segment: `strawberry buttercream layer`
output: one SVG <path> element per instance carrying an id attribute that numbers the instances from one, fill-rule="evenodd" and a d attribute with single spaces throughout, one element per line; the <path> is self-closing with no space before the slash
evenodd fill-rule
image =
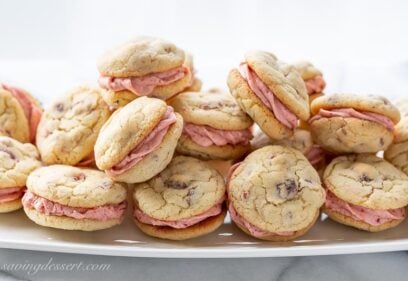
<path id="1" fill-rule="evenodd" d="M 315 93 L 321 93 L 324 89 L 326 85 L 325 81 L 321 75 L 319 75 L 312 78 L 305 80 L 305 84 L 308 94 L 311 95 Z"/>
<path id="2" fill-rule="evenodd" d="M 37 128 L 41 118 L 42 112 L 41 108 L 35 103 L 26 91 L 20 88 L 11 86 L 6 84 L 0 84 L 0 88 L 9 91 L 17 100 L 20 104 L 29 123 L 30 137 L 30 142 L 34 143 L 36 135 Z"/>
<path id="3" fill-rule="evenodd" d="M 212 207 L 206 211 L 198 215 L 188 218 L 172 221 L 155 219 L 151 217 L 146 214 L 135 205 L 134 212 L 133 214 L 135 219 L 142 223 L 151 225 L 156 226 L 166 226 L 177 229 L 183 229 L 194 225 L 208 218 L 213 217 L 218 215 L 222 213 L 223 205 L 225 200 L 225 196 L 221 200 Z"/>
<path id="4" fill-rule="evenodd" d="M 138 96 L 147 96 L 151 95 L 156 87 L 161 86 L 165 86 L 175 82 L 185 77 L 190 71 L 188 67 L 184 66 L 180 66 L 163 72 L 154 73 L 143 76 L 137 77 L 128 77 L 124 78 L 114 77 L 101 76 L 98 81 L 100 86 L 105 89 L 111 90 L 116 92 L 120 91 L 127 90 Z"/>
<path id="5" fill-rule="evenodd" d="M 294 129 L 297 125 L 298 117 L 288 109 L 265 84 L 250 67 L 246 63 L 242 63 L 239 67 L 240 74 L 247 82 L 250 88 L 255 94 L 262 102 L 274 115 L 279 122 L 290 129 Z"/>
<path id="6" fill-rule="evenodd" d="M 147 137 L 140 142 L 133 150 L 129 152 L 127 156 L 118 163 L 111 168 L 106 171 L 108 175 L 114 176 L 122 174 L 130 169 L 144 158 L 148 154 L 155 150 L 162 142 L 169 129 L 169 127 L 177 121 L 176 116 L 172 107 L 168 106 L 165 114 L 163 118 Z"/>
<path id="7" fill-rule="evenodd" d="M 93 166 L 95 163 L 94 153 L 93 152 L 86 157 L 81 160 L 76 166 L 80 167 L 84 167 Z"/>
<path id="8" fill-rule="evenodd" d="M 406 218 L 406 212 L 405 208 L 390 209 L 384 210 L 376 210 L 367 208 L 349 203 L 341 199 L 336 196 L 331 192 L 327 190 L 325 206 L 327 209 L 343 214 L 343 215 L 351 217 L 356 220 L 361 221 L 373 226 L 378 226 L 393 220 L 400 220 Z"/>
<path id="9" fill-rule="evenodd" d="M 193 140 L 193 141 L 201 146 L 207 147 L 213 145 L 219 146 L 230 145 L 247 145 L 253 136 L 250 128 L 242 130 L 224 130 L 216 129 L 206 125 L 197 125 L 190 123 L 186 123 L 183 128 L 183 133 Z"/>
<path id="10" fill-rule="evenodd" d="M 22 203 L 25 208 L 33 209 L 40 213 L 47 215 L 58 216 L 64 216 L 73 218 L 78 219 L 90 219 L 94 220 L 103 221 L 114 219 L 118 219 L 123 216 L 127 206 L 126 200 L 118 204 L 113 204 L 100 206 L 92 208 L 88 208 L 72 207 L 60 204 L 39 196 L 27 190 L 22 199 Z"/>
<path id="11" fill-rule="evenodd" d="M 392 131 L 394 130 L 394 124 L 391 119 L 383 115 L 377 113 L 364 111 L 358 111 L 352 108 L 340 108 L 338 109 L 330 109 L 332 110 L 319 109 L 318 113 L 312 117 L 308 122 L 311 123 L 322 118 L 340 117 L 347 118 L 355 118 L 375 122 L 380 124 L 387 128 L 387 130 Z"/>
<path id="12" fill-rule="evenodd" d="M 325 154 L 323 149 L 318 145 L 313 145 L 307 152 L 305 156 L 312 165 L 315 165 L 321 162 L 324 158 Z"/>
<path id="13" fill-rule="evenodd" d="M 11 187 L 9 188 L 1 188 L 0 191 L 0 203 L 5 203 L 9 202 L 14 201 L 22 197 L 24 193 L 25 189 L 25 187 Z"/>

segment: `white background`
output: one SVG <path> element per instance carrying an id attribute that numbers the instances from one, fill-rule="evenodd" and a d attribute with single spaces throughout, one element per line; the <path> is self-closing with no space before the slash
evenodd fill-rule
<path id="1" fill-rule="evenodd" d="M 225 80 L 229 69 L 238 64 L 246 50 L 255 48 L 272 51 L 281 59 L 288 62 L 304 59 L 310 60 L 322 69 L 328 81 L 328 92 L 341 91 L 364 93 L 376 93 L 391 97 L 406 95 L 408 91 L 408 1 L 399 0 L 377 1 L 320 1 L 316 0 L 302 1 L 268 1 L 264 0 L 244 1 L 222 1 L 210 0 L 204 1 L 184 0 L 160 1 L 154 0 L 134 1 L 116 0 L 112 1 L 46 0 L 29 1 L 15 0 L 0 0 L 0 80 L 24 86 L 44 99 L 60 94 L 79 82 L 96 80 L 98 75 L 95 65 L 96 58 L 106 49 L 139 34 L 159 36 L 170 40 L 194 54 L 198 76 L 202 78 L 205 87 L 220 86 L 225 87 Z"/>

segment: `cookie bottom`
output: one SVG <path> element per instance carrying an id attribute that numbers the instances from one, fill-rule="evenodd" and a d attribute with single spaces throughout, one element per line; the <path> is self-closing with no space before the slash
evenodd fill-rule
<path id="1" fill-rule="evenodd" d="M 21 198 L 19 198 L 13 201 L 8 202 L 0 203 L 0 213 L 6 213 L 15 211 L 21 208 L 22 208 Z"/>
<path id="2" fill-rule="evenodd" d="M 225 207 L 219 215 L 208 218 L 198 223 L 186 228 L 178 229 L 166 226 L 155 226 L 147 224 L 142 223 L 134 218 L 134 221 L 138 228 L 144 233 L 150 236 L 159 238 L 163 239 L 174 240 L 183 240 L 190 239 L 205 235 L 210 233 L 214 231 L 222 225 L 224 221 L 226 214 L 226 210 Z"/>
<path id="3" fill-rule="evenodd" d="M 296 231 L 293 235 L 289 236 L 285 236 L 275 235 L 277 234 L 261 237 L 257 237 L 253 236 L 245 226 L 239 224 L 234 221 L 233 221 L 235 225 L 245 233 L 248 235 L 261 240 L 264 240 L 276 242 L 286 242 L 294 240 L 294 239 L 303 235 L 310 230 L 310 229 L 316 222 L 320 215 L 320 211 L 317 211 L 315 216 L 310 224 L 306 227 L 300 230 Z"/>
<path id="4" fill-rule="evenodd" d="M 329 209 L 323 206 L 322 208 L 323 212 L 327 214 L 329 218 L 341 224 L 342 224 L 356 228 L 362 230 L 370 232 L 377 232 L 389 229 L 397 226 L 405 219 L 397 220 L 392 220 L 383 224 L 376 226 L 371 225 L 366 223 L 362 221 L 356 220 L 349 216 L 344 215 L 340 213 Z"/>
<path id="5" fill-rule="evenodd" d="M 249 152 L 250 148 L 250 144 L 246 145 L 226 145 L 222 146 L 212 145 L 207 147 L 201 146 L 193 141 L 193 140 L 186 135 L 182 134 L 178 142 L 177 147 L 177 152 L 181 154 L 186 155 L 197 157 L 203 160 L 231 160 L 235 159 L 240 158 Z"/>
<path id="6" fill-rule="evenodd" d="M 124 217 L 117 219 L 113 219 L 102 221 L 98 220 L 86 219 L 77 219 L 65 216 L 55 216 L 43 214 L 33 209 L 28 208 L 24 208 L 24 210 L 29 219 L 30 219 L 37 224 L 42 226 L 60 229 L 70 230 L 92 231 L 106 229 L 118 225 L 122 222 Z"/>
<path id="7" fill-rule="evenodd" d="M 111 110 L 115 110 L 126 105 L 138 97 L 138 96 L 129 91 L 125 90 L 116 92 L 109 90 L 102 92 L 102 97 L 103 99 L 110 108 Z"/>
<path id="8" fill-rule="evenodd" d="M 285 126 L 276 119 L 274 115 L 263 103 L 255 94 L 250 88 L 245 80 L 241 75 L 237 69 L 233 69 L 229 74 L 227 83 L 232 94 L 235 98 L 240 107 L 254 120 L 265 134 L 274 139 L 281 139 L 289 137 L 293 135 L 293 131 Z"/>

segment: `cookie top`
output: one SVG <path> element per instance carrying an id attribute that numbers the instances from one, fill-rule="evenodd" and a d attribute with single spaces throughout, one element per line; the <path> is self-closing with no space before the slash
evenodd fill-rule
<path id="1" fill-rule="evenodd" d="M 303 80 L 307 80 L 313 78 L 317 76 L 322 76 L 322 72 L 318 69 L 311 63 L 307 61 L 300 61 L 293 64 L 295 68 L 300 74 Z"/>
<path id="2" fill-rule="evenodd" d="M 19 187 L 25 187 L 27 178 L 30 173 L 41 166 L 41 163 L 39 159 L 39 154 L 35 146 L 29 143 L 21 143 L 18 141 L 9 137 L 4 136 L 0 136 L 0 188 Z"/>
<path id="3" fill-rule="evenodd" d="M 271 53 L 262 51 L 250 51 L 245 54 L 245 58 L 246 62 L 249 66 L 287 108 L 301 119 L 306 121 L 310 116 L 307 90 L 302 78 L 296 69 L 290 65 L 278 60 L 276 56 Z"/>
<path id="4" fill-rule="evenodd" d="M 359 154 L 357 155 L 340 156 L 334 159 L 327 167 L 324 172 L 323 180 L 326 187 L 338 197 L 343 200 L 352 204 L 372 209 L 392 209 L 404 207 L 408 204 L 408 176 L 383 159 L 370 154 Z"/>
<path id="5" fill-rule="evenodd" d="M 182 115 L 185 122 L 192 123 L 198 125 L 207 125 L 217 129 L 226 130 L 242 130 L 251 126 L 253 122 L 246 113 L 242 111 L 231 95 L 217 91 L 215 92 L 184 92 L 178 95 L 170 101 L 170 103 L 176 111 Z"/>
<path id="6" fill-rule="evenodd" d="M 101 129 L 94 148 L 95 152 L 95 158 L 98 168 L 104 170 L 110 168 L 120 161 L 144 139 L 145 139 L 163 118 L 167 110 L 167 104 L 160 99 L 144 97 L 140 97 L 114 112 Z"/>
<path id="7" fill-rule="evenodd" d="M 26 116 L 22 107 L 16 98 L 8 91 L 0 88 L 0 135 L 8 136 L 18 140 L 22 142 L 29 142 L 30 138 L 30 133 L 28 121 Z"/>
<path id="8" fill-rule="evenodd" d="M 100 129 L 110 116 L 110 111 L 108 105 L 104 102 L 102 94 L 106 91 L 98 87 L 87 85 L 82 85 L 74 88 L 52 103 L 44 112 L 37 130 L 37 145 L 43 161 L 49 164 L 53 164 L 57 163 L 74 165 L 76 164 L 93 152 L 93 147 Z"/>
<path id="9" fill-rule="evenodd" d="M 298 231 L 307 227 L 313 222 L 317 213 L 325 200 L 325 192 L 321 185 L 320 177 L 300 151 L 287 147 L 275 145 L 264 147 L 251 153 L 233 172 L 230 178 L 228 188 L 228 198 L 239 215 L 252 224 L 263 230 L 274 232 Z"/>
<path id="10" fill-rule="evenodd" d="M 401 116 L 401 119 L 399 123 L 395 126 L 394 137 L 394 142 L 396 143 L 408 141 L 408 99 L 403 99 L 405 100 L 400 100 L 395 103 L 400 112 Z"/>
<path id="11" fill-rule="evenodd" d="M 341 108 L 352 108 L 356 110 L 372 112 L 380 114 L 390 118 L 394 123 L 398 123 L 400 119 L 400 114 L 397 108 L 387 99 L 385 97 L 372 95 L 362 96 L 353 94 L 341 93 L 335 93 L 337 94 L 325 95 L 317 98 L 312 101 L 311 106 L 311 110 L 312 114 L 316 114 L 320 108 L 328 110 L 332 109 Z"/>
<path id="12" fill-rule="evenodd" d="M 298 150 L 304 154 L 308 152 L 312 148 L 313 144 L 311 133 L 307 130 L 296 128 L 292 136 L 279 140 L 269 138 L 266 134 L 261 131 L 257 132 L 254 137 L 251 141 L 251 145 L 254 150 L 263 147 L 267 145 L 278 145 L 287 146 Z"/>
<path id="13" fill-rule="evenodd" d="M 206 162 L 190 157 L 180 156 L 176 156 L 168 166 L 157 176 L 145 183 L 136 185 L 133 196 L 135 204 L 142 210 L 142 212 L 155 219 L 172 221 L 189 218 L 203 213 L 222 201 L 225 195 L 225 185 L 223 177 L 213 168 L 209 166 Z"/>
<path id="14" fill-rule="evenodd" d="M 111 204 L 116 204 L 120 203 L 126 199 L 127 193 L 125 186 L 123 184 L 115 182 L 104 173 L 97 170 L 81 168 L 63 165 L 52 165 L 35 170 L 27 179 L 27 189 L 39 196 L 66 206 L 74 207 L 91 208 Z"/>
<path id="15" fill-rule="evenodd" d="M 185 59 L 185 52 L 172 43 L 162 39 L 145 36 L 139 36 L 131 40 L 108 51 L 99 58 L 98 63 L 98 69 L 102 76 L 120 77 L 143 76 L 151 73 L 162 72 L 182 65 Z"/>

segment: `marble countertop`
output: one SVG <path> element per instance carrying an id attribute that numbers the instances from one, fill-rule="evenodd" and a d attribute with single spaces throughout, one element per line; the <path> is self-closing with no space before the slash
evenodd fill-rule
<path id="1" fill-rule="evenodd" d="M 408 273 L 408 252 L 397 252 L 373 254 L 331 256 L 303 257 L 271 258 L 243 259 L 161 259 L 113 257 L 40 252 L 0 249 L 0 280 L 8 281 L 27 280 L 114 280 L 120 276 L 120 280 L 187 280 L 191 281 L 200 280 L 249 280 L 253 281 L 280 280 L 368 280 L 372 281 L 379 280 L 386 280 L 392 276 L 392 280 L 406 280 Z M 17 266 L 17 264 L 42 265 L 48 265 L 48 270 L 27 270 L 15 268 L 11 271 L 11 265 Z M 82 269 L 62 270 L 54 270 L 56 265 L 82 264 Z M 93 271 L 83 271 L 90 264 L 104 265 L 105 270 Z"/>

